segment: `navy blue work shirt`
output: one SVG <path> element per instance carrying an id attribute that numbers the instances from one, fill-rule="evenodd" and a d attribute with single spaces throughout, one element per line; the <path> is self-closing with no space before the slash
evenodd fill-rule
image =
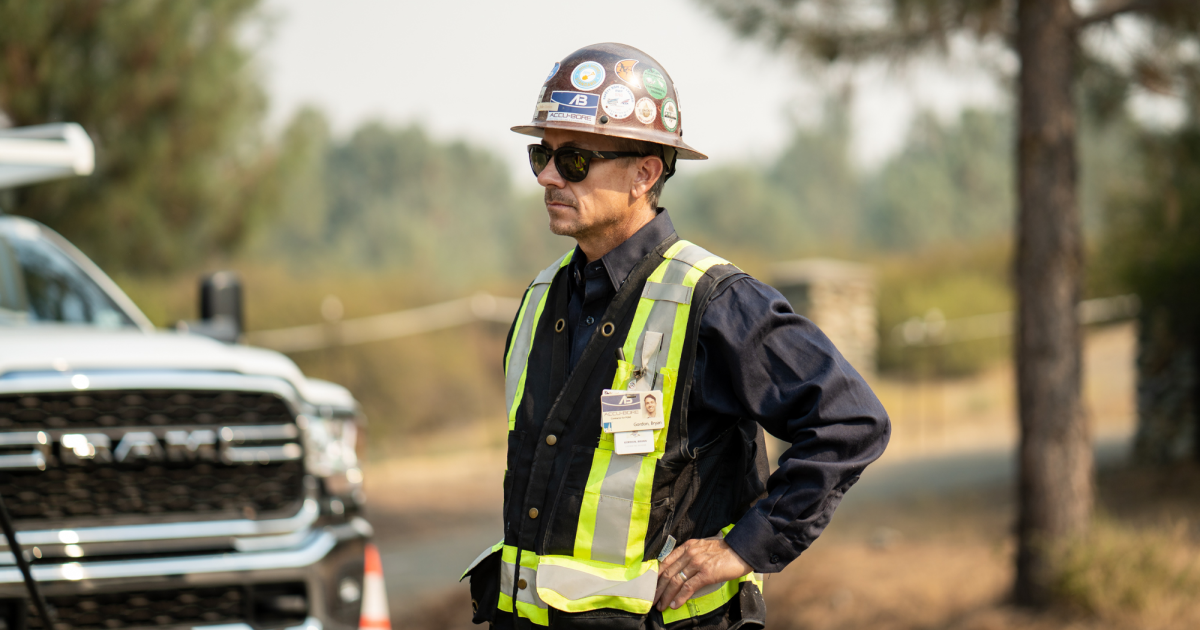
<path id="1" fill-rule="evenodd" d="M 827 525 L 844 491 L 868 465 L 883 453 L 891 432 L 886 410 L 862 378 L 813 322 L 795 313 L 784 297 L 775 289 L 751 277 L 740 277 L 722 286 L 712 298 L 701 320 L 689 407 L 689 441 L 697 446 L 706 445 L 743 417 L 757 421 L 767 433 L 792 445 L 780 456 L 779 467 L 767 480 L 768 493 L 737 523 L 725 540 L 756 572 L 778 572 L 810 546 Z M 666 209 L 659 209 L 656 217 L 626 241 L 596 261 L 588 262 L 578 246 L 569 265 L 568 329 L 570 336 L 570 370 L 577 364 L 611 300 L 637 263 L 675 231 Z"/>

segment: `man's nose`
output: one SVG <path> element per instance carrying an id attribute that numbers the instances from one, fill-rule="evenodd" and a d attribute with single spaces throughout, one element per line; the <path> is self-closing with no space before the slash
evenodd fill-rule
<path id="1" fill-rule="evenodd" d="M 538 184 L 546 188 L 552 186 L 561 189 L 566 186 L 566 182 L 561 176 L 553 159 L 552 158 L 546 166 L 537 177 Z"/>

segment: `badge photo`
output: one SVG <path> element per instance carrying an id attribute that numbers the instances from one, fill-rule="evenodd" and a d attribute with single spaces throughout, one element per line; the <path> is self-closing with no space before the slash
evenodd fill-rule
<path id="1" fill-rule="evenodd" d="M 647 68 L 642 75 L 643 83 L 648 93 L 655 99 L 661 99 L 667 97 L 667 84 L 662 74 L 656 68 Z"/>
<path id="2" fill-rule="evenodd" d="M 644 124 L 652 124 L 657 116 L 657 106 L 650 98 L 644 97 L 637 101 L 635 108 L 635 113 L 638 120 Z"/>
<path id="3" fill-rule="evenodd" d="M 670 132 L 674 132 L 678 126 L 679 117 L 678 108 L 674 100 L 668 98 L 663 101 L 661 115 L 664 128 Z"/>
<path id="4" fill-rule="evenodd" d="M 604 89 L 601 98 L 601 104 L 606 114 L 614 119 L 624 119 L 633 113 L 635 105 L 634 95 L 628 87 L 615 83 Z"/>
<path id="5" fill-rule="evenodd" d="M 578 89 L 588 91 L 594 89 L 603 83 L 605 76 L 605 72 L 603 68 L 599 63 L 592 61 L 585 61 L 576 66 L 571 75 L 571 79 L 572 85 Z"/>
<path id="6" fill-rule="evenodd" d="M 640 87 L 641 85 L 634 71 L 635 67 L 640 61 L 633 59 L 626 59 L 615 63 L 614 68 L 615 74 L 622 80 L 634 87 Z"/>

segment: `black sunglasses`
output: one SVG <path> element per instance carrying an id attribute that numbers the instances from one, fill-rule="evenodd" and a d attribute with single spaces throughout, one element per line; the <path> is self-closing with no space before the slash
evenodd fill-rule
<path id="1" fill-rule="evenodd" d="M 592 159 L 613 159 L 625 157 L 642 157 L 646 154 L 634 152 L 600 151 L 590 150 L 571 147 L 561 147 L 553 151 L 546 147 L 539 144 L 530 144 L 528 148 L 529 162 L 535 176 L 539 176 L 549 163 L 553 160 L 559 173 L 566 181 L 578 183 L 584 180 L 588 173 Z"/>

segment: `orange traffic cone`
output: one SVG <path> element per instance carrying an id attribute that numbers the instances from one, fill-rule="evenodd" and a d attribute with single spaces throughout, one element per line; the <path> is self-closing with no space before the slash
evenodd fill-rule
<path id="1" fill-rule="evenodd" d="M 361 607 L 360 630 L 392 630 L 380 554 L 375 544 L 367 543 L 365 550 L 365 564 L 363 582 L 363 597 Z"/>

